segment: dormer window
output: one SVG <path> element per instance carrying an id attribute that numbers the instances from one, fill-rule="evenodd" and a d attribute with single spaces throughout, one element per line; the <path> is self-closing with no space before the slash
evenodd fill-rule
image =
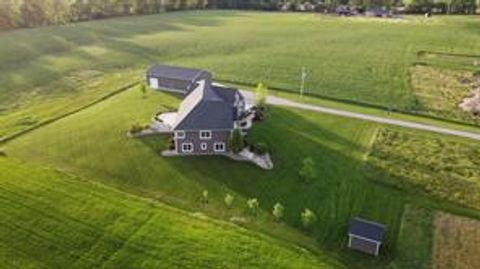
<path id="1" fill-rule="evenodd" d="M 205 140 L 210 139 L 212 138 L 212 134 L 211 131 L 206 130 L 202 130 L 201 132 L 200 130 L 200 139 L 201 139 Z"/>

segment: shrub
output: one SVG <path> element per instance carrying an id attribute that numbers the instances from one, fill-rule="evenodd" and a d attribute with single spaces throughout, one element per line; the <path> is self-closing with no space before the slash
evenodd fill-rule
<path id="1" fill-rule="evenodd" d="M 255 143 L 251 148 L 252 151 L 257 154 L 262 155 L 266 154 L 267 153 L 269 149 L 267 144 L 263 142 L 257 142 L 259 143 Z"/>
<path id="2" fill-rule="evenodd" d="M 315 165 L 313 159 L 310 157 L 306 158 L 302 161 L 302 167 L 299 172 L 300 177 L 307 183 L 309 183 L 316 175 L 315 169 Z"/>
<path id="3" fill-rule="evenodd" d="M 140 124 L 136 123 L 132 125 L 130 129 L 130 133 L 135 134 L 133 133 L 138 133 L 144 130 L 144 126 L 143 126 Z"/>
<path id="4" fill-rule="evenodd" d="M 259 83 L 256 88 L 255 91 L 256 104 L 258 108 L 262 109 L 265 107 L 266 103 L 266 99 L 268 94 L 268 90 L 267 87 L 264 86 L 263 83 Z"/>
<path id="5" fill-rule="evenodd" d="M 274 216 L 276 221 L 278 221 L 283 218 L 284 214 L 284 208 L 282 204 L 278 203 L 276 203 L 273 208 L 273 216 Z"/>
<path id="6" fill-rule="evenodd" d="M 230 194 L 227 194 L 224 199 L 224 201 L 228 208 L 230 208 L 234 200 L 234 196 Z"/>
<path id="7" fill-rule="evenodd" d="M 304 228 L 308 228 L 313 224 L 316 222 L 317 218 L 314 212 L 307 208 L 301 213 L 301 221 Z"/>
<path id="8" fill-rule="evenodd" d="M 175 148 L 175 141 L 173 137 L 170 137 L 168 140 L 166 145 L 169 150 L 174 150 Z"/>
<path id="9" fill-rule="evenodd" d="M 204 190 L 202 193 L 202 199 L 201 199 L 203 203 L 208 203 L 208 198 L 209 194 L 208 190 Z"/>
<path id="10" fill-rule="evenodd" d="M 248 209 L 254 214 L 256 213 L 259 207 L 259 203 L 257 199 L 255 198 L 250 198 L 252 199 L 248 199 L 247 202 Z"/>
<path id="11" fill-rule="evenodd" d="M 146 97 L 147 92 L 145 84 L 141 84 L 140 86 L 140 90 L 144 98 Z"/>
<path id="12" fill-rule="evenodd" d="M 240 130 L 239 129 L 235 129 L 231 134 L 230 139 L 229 138 L 230 149 L 235 153 L 239 153 L 245 146 L 245 142 L 242 135 Z"/>

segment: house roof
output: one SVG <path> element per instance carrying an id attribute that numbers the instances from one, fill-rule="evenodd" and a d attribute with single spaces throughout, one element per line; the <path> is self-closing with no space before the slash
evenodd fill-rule
<path id="1" fill-rule="evenodd" d="M 213 90 L 227 102 L 233 104 L 234 104 L 237 99 L 238 98 L 239 98 L 243 99 L 243 95 L 239 94 L 239 92 L 237 89 L 233 88 L 229 88 L 218 86 L 212 85 Z"/>
<path id="2" fill-rule="evenodd" d="M 359 218 L 355 218 L 351 220 L 349 230 L 349 234 L 356 236 L 358 236 L 369 239 L 374 241 L 381 242 L 383 238 L 385 231 L 385 226 L 381 224 L 363 219 Z"/>
<path id="3" fill-rule="evenodd" d="M 234 97 L 236 90 L 224 90 L 218 87 L 211 86 L 210 80 L 203 80 L 198 82 L 197 88 L 190 92 L 182 102 L 179 109 L 177 119 L 173 128 L 175 130 L 199 130 L 232 129 L 234 126 Z"/>
<path id="4" fill-rule="evenodd" d="M 175 79 L 181 80 L 192 81 L 196 80 L 200 77 L 211 77 L 211 74 L 207 71 L 199 69 L 195 69 L 163 65 L 156 64 L 156 65 L 151 66 L 147 72 L 148 75 L 154 77 L 159 77 Z"/>

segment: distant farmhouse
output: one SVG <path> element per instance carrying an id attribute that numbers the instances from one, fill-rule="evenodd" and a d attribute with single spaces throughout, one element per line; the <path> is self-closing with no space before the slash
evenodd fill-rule
<path id="1" fill-rule="evenodd" d="M 354 218 L 351 222 L 349 227 L 348 236 L 349 236 L 348 247 L 365 253 L 377 256 L 379 255 L 380 247 L 383 241 L 383 237 L 385 232 L 385 226 L 381 224 L 359 218 Z"/>
<path id="2" fill-rule="evenodd" d="M 212 75 L 208 71 L 195 69 L 191 69 L 161 65 L 154 65 L 147 71 L 147 81 L 150 87 L 162 91 L 169 91 L 183 94 L 184 98 L 177 112 L 160 114 L 155 117 L 155 122 L 152 127 L 160 133 L 172 133 L 173 144 L 167 155 L 201 155 L 224 154 L 229 153 L 229 140 L 233 129 L 239 129 L 245 131 L 250 128 L 253 117 L 251 112 L 247 108 L 244 96 L 236 89 L 222 87 L 212 83 Z"/>

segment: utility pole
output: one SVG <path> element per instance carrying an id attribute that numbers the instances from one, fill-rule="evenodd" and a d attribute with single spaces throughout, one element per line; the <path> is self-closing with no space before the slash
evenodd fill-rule
<path id="1" fill-rule="evenodd" d="M 307 75 L 306 73 L 306 69 L 304 65 L 302 68 L 301 81 L 300 93 L 301 97 L 303 97 L 304 91 L 305 80 Z"/>

